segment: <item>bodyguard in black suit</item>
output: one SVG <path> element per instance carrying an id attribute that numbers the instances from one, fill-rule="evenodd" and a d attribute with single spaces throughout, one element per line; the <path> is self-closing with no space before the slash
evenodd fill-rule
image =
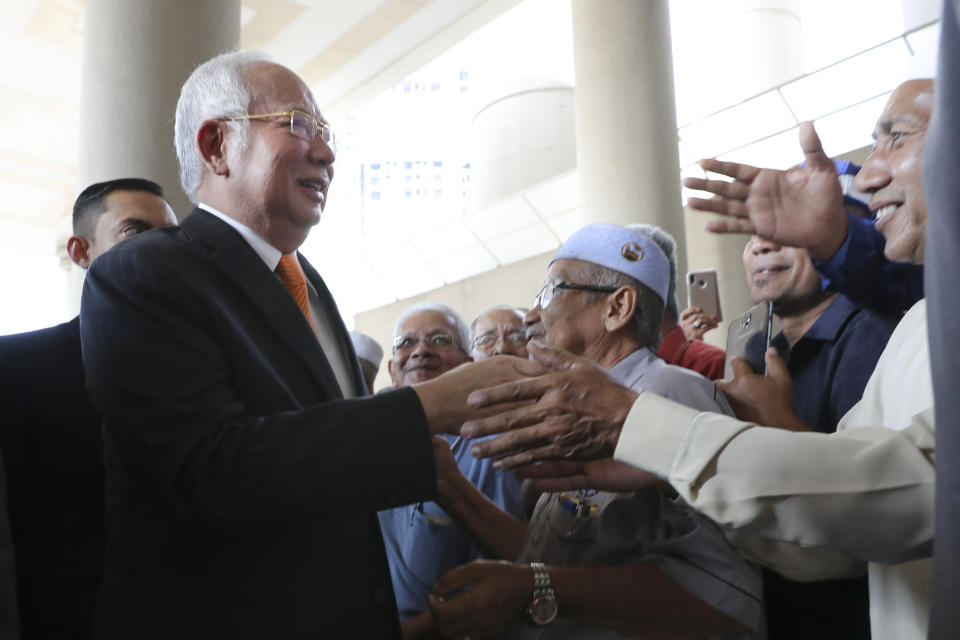
<path id="1" fill-rule="evenodd" d="M 320 216 L 333 170 L 334 142 L 309 90 L 294 73 L 255 54 L 240 52 L 217 57 L 198 68 L 184 86 L 177 111 L 177 148 L 185 190 L 201 205 L 179 227 L 139 237 L 98 260 L 86 279 L 80 324 L 88 386 L 104 421 L 107 474 L 107 563 L 96 628 L 97 638 L 164 639 L 265 638 L 387 638 L 400 636 L 396 610 L 375 511 L 432 497 L 436 489 L 430 432 L 454 431 L 468 415 L 464 404 L 471 374 L 451 375 L 425 384 L 364 399 L 349 399 L 365 388 L 349 337 L 322 279 L 296 251 Z M 309 309 L 302 309 L 274 271 L 284 256 L 296 255 L 309 289 Z M 515 366 L 501 363 L 480 371 L 497 373 Z"/>
<path id="2" fill-rule="evenodd" d="M 100 418 L 88 398 L 81 356 L 79 317 L 66 323 L 27 333 L 0 337 L 0 445 L 6 466 L 11 526 L 15 544 L 18 599 L 23 637 L 32 640 L 70 640 L 90 638 L 94 605 L 103 572 L 104 544 L 104 477 Z M 176 219 L 158 184 L 133 177 L 92 184 L 77 197 L 73 213 L 73 234 L 67 241 L 68 254 L 81 268 L 125 238 L 151 228 L 175 224 Z"/>

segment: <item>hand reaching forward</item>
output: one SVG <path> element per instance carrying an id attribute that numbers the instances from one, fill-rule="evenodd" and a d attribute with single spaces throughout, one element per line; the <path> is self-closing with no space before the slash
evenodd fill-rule
<path id="1" fill-rule="evenodd" d="M 742 358 L 734 358 L 732 362 L 734 377 L 730 382 L 718 382 L 717 386 L 723 391 L 737 418 L 761 425 L 800 431 L 810 430 L 795 413 L 795 405 L 793 383 L 785 364 L 778 354 L 775 348 L 771 347 L 765 353 L 767 376 L 757 375 Z"/>
<path id="2" fill-rule="evenodd" d="M 535 360 L 546 368 L 547 372 L 539 377 L 516 381 L 477 391 L 470 395 L 468 402 L 473 407 L 500 410 L 498 414 L 465 423 L 460 434 L 467 438 L 502 433 L 499 437 L 474 444 L 470 449 L 476 457 L 500 456 L 494 465 L 500 468 L 510 468 L 546 459 L 597 459 L 612 455 L 623 424 L 638 394 L 618 384 L 592 362 L 559 349 L 544 347 L 532 341 L 527 350 Z M 517 402 L 528 402 L 518 409 Z"/>
<path id="3" fill-rule="evenodd" d="M 542 374 L 547 369 L 536 362 L 511 356 L 501 356 L 481 361 L 465 363 L 435 378 L 412 386 L 419 398 L 427 419 L 427 424 L 432 434 L 446 433 L 457 434 L 462 424 L 468 420 L 493 413 L 467 404 L 467 397 L 474 390 Z"/>
<path id="4" fill-rule="evenodd" d="M 784 245 L 807 248 L 814 260 L 827 260 L 841 247 L 847 234 L 847 220 L 843 205 L 843 195 L 833 162 L 826 156 L 812 123 L 804 121 L 799 128 L 800 144 L 806 158 L 807 167 L 785 170 L 762 169 L 743 164 L 708 159 L 700 161 L 701 168 L 733 178 L 734 182 L 687 177 L 682 183 L 688 188 L 710 192 L 720 197 L 712 199 L 690 198 L 688 203 L 693 209 L 721 214 L 725 219 L 708 221 L 706 229 L 718 233 L 738 233 L 753 234 Z"/>
<path id="5" fill-rule="evenodd" d="M 529 566 L 503 561 L 478 560 L 452 570 L 440 578 L 429 597 L 429 605 L 435 628 L 442 637 L 496 638 L 522 615 L 532 599 L 534 583 L 533 574 Z"/>
<path id="6" fill-rule="evenodd" d="M 557 461 L 547 461 L 515 468 L 517 475 L 526 478 L 534 479 L 536 488 L 543 492 L 555 492 L 585 489 L 593 489 L 621 493 L 640 491 L 651 489 L 672 493 L 672 489 L 668 483 L 647 472 L 625 463 L 616 461 L 612 457 L 598 460 L 584 461 L 567 460 Z"/>

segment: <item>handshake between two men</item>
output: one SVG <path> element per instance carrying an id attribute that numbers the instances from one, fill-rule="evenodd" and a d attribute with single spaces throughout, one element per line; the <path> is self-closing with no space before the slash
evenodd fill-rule
<path id="1" fill-rule="evenodd" d="M 496 458 L 495 467 L 514 470 L 521 476 L 535 479 L 542 490 L 549 491 L 586 488 L 619 492 L 635 491 L 663 485 L 655 476 L 631 465 L 612 459 L 624 424 L 640 394 L 615 382 L 606 372 L 591 361 L 560 349 L 532 342 L 528 344 L 531 360 L 503 356 L 481 362 L 465 364 L 435 379 L 414 386 L 427 413 L 429 425 L 444 419 L 444 430 L 471 440 L 493 435 L 497 436 L 472 445 L 471 452 L 478 458 Z M 729 384 L 720 383 L 731 404 L 741 416 L 741 408 L 756 422 L 762 416 L 791 415 L 789 374 L 773 352 L 768 357 L 769 378 L 753 375 L 745 363 L 737 363 L 737 378 Z M 465 405 L 458 409 L 452 405 L 465 400 Z M 467 417 L 459 428 L 456 420 Z M 777 387 L 777 393 L 769 393 L 770 387 Z M 788 421 L 776 421 L 786 427 Z M 772 419 L 760 423 L 773 424 Z"/>

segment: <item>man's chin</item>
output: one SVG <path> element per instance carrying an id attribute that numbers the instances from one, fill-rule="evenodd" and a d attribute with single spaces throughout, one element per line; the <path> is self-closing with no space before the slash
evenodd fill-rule
<path id="1" fill-rule="evenodd" d="M 438 371 L 423 369 L 419 369 L 405 373 L 404 378 L 404 385 L 410 385 L 430 380 L 437 377 L 441 372 Z"/>
<path id="2" fill-rule="evenodd" d="M 924 242 L 922 238 L 915 243 L 911 243 L 905 240 L 897 243 L 897 239 L 888 240 L 884 250 L 884 256 L 892 262 L 922 265 L 924 261 Z"/>

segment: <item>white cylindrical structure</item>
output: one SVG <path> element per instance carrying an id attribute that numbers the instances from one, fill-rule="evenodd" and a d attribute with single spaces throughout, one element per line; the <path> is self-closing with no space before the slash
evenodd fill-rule
<path id="1" fill-rule="evenodd" d="M 189 204 L 179 185 L 178 168 L 173 143 L 173 119 L 181 85 L 197 65 L 216 54 L 240 47 L 240 0 L 171 0 L 140 2 L 125 0 L 88 0 L 86 4 L 83 55 L 83 79 L 80 110 L 80 151 L 78 165 L 78 190 L 94 182 L 123 177 L 141 177 L 153 180 L 162 185 L 175 211 L 181 216 L 189 211 Z"/>
<path id="2" fill-rule="evenodd" d="M 681 199 L 677 131 L 668 0 L 572 0 L 572 14 L 576 102 L 577 151 L 583 223 L 606 222 L 621 224 L 641 222 L 658 225 L 676 238 L 679 273 L 683 274 L 686 266 L 684 222 Z M 684 288 L 680 281 L 681 300 Z"/>
<path id="3" fill-rule="evenodd" d="M 574 92 L 573 87 L 548 79 L 527 79 L 497 93 L 495 97 L 478 111 L 473 121 L 473 191 L 475 208 L 482 208 L 533 185 L 576 168 L 576 153 L 574 115 Z"/>
<path id="4" fill-rule="evenodd" d="M 740 60 L 748 61 L 739 76 L 745 84 L 745 94 L 751 95 L 763 92 L 800 76 L 804 74 L 803 59 L 802 24 L 797 0 L 739 0 L 740 21 L 737 40 Z"/>

